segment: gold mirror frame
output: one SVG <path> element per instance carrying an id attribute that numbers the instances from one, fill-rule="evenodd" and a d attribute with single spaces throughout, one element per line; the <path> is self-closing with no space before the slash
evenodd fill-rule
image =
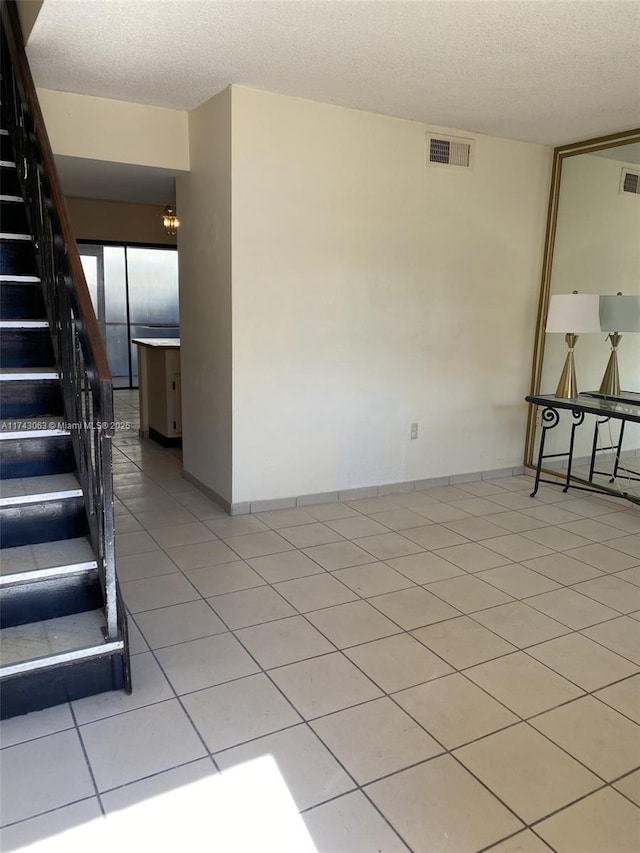
<path id="1" fill-rule="evenodd" d="M 548 309 L 552 268 L 556 234 L 557 218 L 563 163 L 566 158 L 609 148 L 640 142 L 640 127 L 621 133 L 613 134 L 555 148 L 554 153 L 543 261 L 543 267 L 535 336 L 530 391 L 531 395 L 539 394 L 544 358 L 547 313 Z M 536 464 L 533 458 L 536 433 L 536 407 L 529 403 L 528 412 L 524 463 L 527 468 L 536 469 Z M 542 468 L 545 473 L 557 476 L 557 472 Z"/>

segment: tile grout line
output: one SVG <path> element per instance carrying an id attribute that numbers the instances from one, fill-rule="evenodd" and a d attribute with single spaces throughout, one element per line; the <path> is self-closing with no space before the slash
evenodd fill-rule
<path id="1" fill-rule="evenodd" d="M 201 593 L 200 592 L 190 580 L 188 577 L 186 579 L 191 585 L 192 586 L 199 597 L 199 598 L 195 600 L 204 600 L 211 609 L 221 621 L 227 628 L 230 635 L 234 637 L 237 642 L 239 642 L 252 659 L 255 660 L 251 654 L 247 648 L 242 643 L 240 638 L 236 635 L 236 631 L 238 631 L 243 630 L 244 626 L 240 628 L 233 629 L 229 629 L 227 624 L 219 615 L 215 610 L 210 601 Z M 331 605 L 320 608 L 319 609 L 318 607 L 316 611 L 300 611 L 295 605 L 291 605 L 291 602 L 288 602 L 294 609 L 296 611 L 297 615 L 301 616 L 305 621 L 308 624 L 321 634 L 321 635 L 325 636 L 322 631 L 315 626 L 307 617 L 306 614 L 312 612 L 317 612 L 317 610 L 332 609 L 330 608 L 341 606 L 340 604 Z M 350 659 L 345 653 L 345 649 L 353 648 L 358 646 L 365 645 L 371 642 L 375 642 L 378 641 L 374 639 L 374 640 L 365 641 L 362 643 L 358 643 L 354 645 L 356 646 L 349 646 L 342 648 L 337 648 L 337 651 L 344 657 L 353 665 L 357 667 L 368 680 L 372 681 L 371 677 L 369 676 L 362 670 L 352 661 Z M 329 752 L 332 756 L 340 765 L 340 766 L 344 766 L 342 764 L 333 753 L 326 745 L 313 729 L 310 725 L 309 721 L 307 720 L 303 717 L 301 717 L 302 721 L 302 723 L 297 723 L 293 725 L 298 726 L 304 724 L 312 731 L 314 735 L 320 739 L 320 740 L 328 750 Z M 274 683 L 269 677 L 268 671 L 263 668 L 257 661 L 255 661 L 259 668 L 261 673 L 265 674 L 269 680 L 283 696 L 285 699 L 297 713 L 299 713 L 293 704 L 283 692 L 279 689 L 277 684 L 274 684 Z M 150 648 L 149 646 L 149 651 L 153 656 L 156 661 L 157 664 L 160 668 L 164 676 L 168 682 L 171 688 L 174 692 L 179 701 L 180 701 L 180 697 L 168 678 L 165 671 L 164 670 L 161 666 L 155 655 L 155 649 Z M 389 636 L 409 636 L 416 640 L 419 638 L 414 637 L 411 633 L 412 630 L 417 630 L 421 627 L 427 627 L 425 626 L 419 626 L 417 627 L 419 628 L 409 629 L 405 629 L 400 626 L 399 625 L 399 630 L 398 634 L 393 634 Z M 361 595 L 354 590 L 351 590 L 350 588 L 343 584 L 347 590 L 348 588 L 352 594 L 353 593 L 356 597 L 357 598 L 353 601 L 362 601 L 366 603 L 372 603 L 365 596 Z M 488 629 L 476 620 L 474 620 L 472 615 L 468 613 L 460 612 L 459 616 L 452 617 L 448 617 L 451 619 L 460 618 L 460 616 L 466 617 L 471 619 L 477 623 L 475 624 L 479 624 L 486 630 L 488 630 L 492 632 L 490 633 L 496 633 L 492 631 L 490 630 L 492 629 Z M 340 583 L 342 583 L 339 578 L 334 577 L 333 575 L 333 571 L 340 571 L 343 569 L 336 569 L 330 570 L 326 569 L 323 565 L 322 567 L 321 564 L 314 560 L 320 567 L 322 570 L 326 572 L 329 576 L 333 578 L 333 580 L 337 580 Z M 255 587 L 250 587 L 250 589 L 258 589 L 264 587 L 269 587 L 279 595 L 281 595 L 277 589 L 275 587 L 273 583 L 269 582 L 265 582 L 264 584 L 261 584 Z M 425 589 L 425 587 L 428 587 L 428 584 L 424 585 L 416 584 L 409 578 L 406 579 L 410 580 L 413 585 L 413 586 L 408 588 L 408 589 L 412 589 L 419 588 Z M 440 600 L 444 601 L 444 602 L 450 606 L 452 606 L 451 604 L 441 597 L 436 594 L 438 593 L 433 592 L 427 588 L 425 591 L 429 592 Z M 320 715 L 320 717 L 314 718 L 312 719 L 321 719 L 325 717 L 334 713 L 338 713 L 343 710 L 347 710 L 345 709 L 337 709 L 339 710 L 333 712 L 329 712 L 329 714 Z M 513 511 L 517 512 L 518 510 L 514 510 L 510 508 L 506 507 L 504 507 L 500 505 L 500 509 L 498 510 L 498 514 L 499 513 L 503 511 Z M 402 532 L 400 531 L 393 530 L 392 528 L 389 528 L 389 532 L 394 533 L 404 538 L 408 538 L 409 537 L 404 537 Z M 268 624 L 275 621 L 280 621 L 280 619 L 276 619 L 274 620 L 261 621 L 255 625 L 265 624 Z M 194 514 L 189 511 L 190 515 L 193 515 L 196 522 L 203 523 L 205 522 L 205 520 L 199 518 Z M 606 620 L 602 623 L 595 623 L 596 625 L 599 624 L 605 624 L 608 622 L 612 622 L 619 618 L 621 618 L 617 616 L 607 620 Z M 369 702 L 377 701 L 377 699 L 375 698 L 361 703 L 357 703 L 357 705 L 353 706 L 347 706 L 350 707 L 356 707 L 359 705 L 366 704 Z M 136 514 L 133 510 L 129 510 L 125 503 L 123 501 L 123 505 L 131 515 L 135 518 Z M 482 780 L 478 780 L 494 797 L 496 797 L 496 793 L 492 792 L 490 788 L 480 781 Z M 398 833 L 393 826 L 387 819 L 383 814 L 382 816 L 383 818 L 394 831 L 397 835 Z M 380 562 L 384 565 L 386 565 L 385 561 L 381 559 L 374 554 L 373 556 L 372 554 L 373 559 Z M 214 766 L 217 766 L 214 759 L 212 754 L 208 752 L 208 747 L 207 749 L 206 744 L 204 744 L 205 748 L 206 749 L 209 756 L 214 764 Z M 580 631 L 576 629 L 569 628 L 569 633 L 574 634 L 576 634 L 580 635 Z M 431 653 L 436 655 L 436 657 L 441 657 L 435 653 L 424 643 L 423 643 L 419 640 L 418 640 L 424 647 L 428 649 Z M 284 528 L 270 528 L 270 530 L 274 532 L 278 535 L 283 535 L 279 533 L 279 529 L 280 530 Z M 137 468 L 142 471 L 143 469 L 132 459 L 129 461 Z M 311 660 L 316 658 L 317 657 L 321 656 L 322 655 L 319 655 L 315 656 L 311 656 L 313 657 L 303 659 L 303 661 L 296 661 L 299 663 L 304 662 L 304 660 Z M 626 680 L 634 677 L 635 676 L 631 675 L 627 677 L 619 680 L 618 682 L 613 682 L 615 683 L 619 683 L 622 681 L 626 681 Z M 422 546 L 423 550 L 422 550 L 418 553 L 430 553 L 432 549 L 424 549 L 424 546 Z M 251 558 L 244 558 L 239 556 L 239 562 L 240 561 L 247 565 L 246 560 L 247 559 L 253 559 Z M 187 715 L 190 721 L 199 735 L 199 731 L 189 716 L 190 715 Z M 185 571 L 186 570 L 182 570 L 178 565 L 177 570 L 177 571 L 186 576 Z M 428 733 L 432 738 L 433 736 L 422 726 L 416 721 L 417 725 L 422 729 Z M 472 575 L 477 573 L 470 572 L 466 571 L 468 570 L 462 569 L 462 571 L 466 572 L 466 575 L 460 576 L 463 577 L 470 574 Z M 300 553 L 304 553 L 303 549 L 294 546 L 294 550 L 300 552 Z M 471 543 L 480 544 L 480 540 L 467 540 Z M 406 509 L 409 511 L 411 511 L 409 507 L 403 507 L 399 503 L 398 508 L 401 509 Z M 495 701 L 499 701 L 489 693 L 487 691 L 483 691 L 485 692 Z M 370 514 L 368 514 L 363 512 L 359 514 L 363 516 L 364 517 L 370 517 Z M 464 675 L 464 672 L 455 668 L 454 667 L 455 672 Z M 394 701 L 392 695 L 390 694 L 386 694 L 386 690 L 382 692 Z M 257 738 L 251 740 L 256 740 L 262 737 L 269 736 L 267 735 L 272 734 L 274 733 L 269 733 L 266 735 L 262 735 Z M 557 811 L 562 811 L 570 805 L 572 805 L 572 803 L 571 803 L 566 806 L 564 806 L 560 809 Z M 144 528 L 144 524 L 143 526 L 144 532 L 149 533 L 147 534 L 151 535 L 148 528 Z M 516 493 L 521 490 L 509 490 L 508 494 L 509 493 Z M 568 585 L 564 584 L 559 588 L 572 588 Z M 137 628 L 138 626 L 135 617 L 136 613 L 132 617 L 134 622 L 136 625 Z M 428 623 L 431 624 L 438 624 L 443 621 L 449 621 L 448 619 L 446 620 L 439 620 L 438 622 L 434 623 Z M 519 724 L 519 722 L 516 722 L 505 728 L 508 728 Z M 382 814 L 379 810 L 375 805 L 375 803 L 372 803 L 372 806 L 381 814 Z M 476 518 L 480 519 L 484 516 L 477 516 L 473 515 L 469 517 Z M 622 538 L 626 535 L 630 535 L 624 531 L 621 537 L 615 537 L 618 538 Z M 524 649 L 521 648 L 517 651 L 521 651 L 527 654 L 526 650 L 526 646 Z M 552 710 L 554 710 L 554 708 L 550 709 L 547 709 L 547 711 L 540 712 L 540 714 L 546 713 Z M 567 751 L 567 755 L 568 755 L 572 758 L 577 761 L 579 759 L 577 759 L 569 753 Z M 508 654 L 512 654 L 515 652 L 510 652 L 508 653 L 497 657 L 504 657 L 508 655 Z M 167 490 L 165 490 L 168 495 L 169 495 L 175 500 L 172 495 L 172 493 Z M 584 695 L 591 695 L 595 691 L 588 692 L 587 693 L 586 690 Z M 310 807 L 310 809 L 317 808 L 317 806 L 323 804 L 321 803 L 317 804 L 317 805 Z M 292 728 L 294 726 L 287 726 L 289 727 L 285 727 L 285 729 L 281 729 L 280 731 L 287 730 L 288 728 Z M 381 611 L 377 611 L 383 613 L 381 614 L 385 616 L 385 618 L 390 619 L 390 617 L 389 617 Z M 578 698 L 584 698 L 582 697 L 577 697 L 569 701 L 577 701 Z M 567 703 L 562 703 L 559 705 L 554 707 L 561 707 L 565 704 L 569 704 Z M 471 498 L 476 497 L 480 498 L 480 496 L 476 496 L 472 494 L 474 493 L 468 493 L 473 497 Z M 101 806 L 102 808 L 102 804 L 100 800 L 100 793 L 97 794 Z M 598 690 L 605 689 L 603 688 L 611 685 L 605 685 L 604 687 L 597 688 Z M 488 735 L 484 735 L 476 740 L 480 740 L 484 737 L 490 736 Z M 228 593 L 224 593 L 221 595 L 229 595 L 234 593 L 232 592 Z M 538 661 L 536 662 L 541 664 L 541 665 L 546 667 L 547 665 Z M 160 546 L 160 550 L 166 553 L 165 549 Z M 602 700 L 598 700 L 600 701 L 607 707 L 611 707 L 606 704 L 607 703 L 602 702 Z M 539 613 L 541 612 L 532 607 L 532 610 Z M 556 747 L 562 749 L 561 747 L 560 747 L 552 741 L 551 741 Z M 603 602 L 599 602 L 598 599 L 591 599 L 593 600 L 601 604 Z M 188 510 L 188 508 L 181 504 L 180 505 L 181 507 Z M 517 601 L 522 601 L 522 599 L 518 598 L 513 599 Z M 591 768 L 587 768 L 590 772 L 597 776 L 594 772 L 589 769 Z M 153 610 L 162 609 L 166 606 L 161 607 L 163 608 L 153 608 Z M 336 645 L 328 638 L 327 638 L 332 645 Z M 248 675 L 247 676 L 243 676 L 240 678 L 243 678 L 252 677 Z M 348 539 L 343 540 L 345 541 L 352 542 L 352 540 Z M 175 606 L 173 605 L 166 605 L 167 609 L 169 607 Z M 548 667 L 550 670 L 555 672 L 556 671 L 551 668 L 553 667 Z M 359 786 L 358 785 L 357 790 L 361 790 L 363 789 Z M 534 658 L 530 655 L 527 656 L 531 658 L 534 660 L 537 660 Z M 85 754 L 85 760 L 89 761 L 86 755 L 86 751 Z M 413 765 L 411 766 L 416 766 L 424 762 L 418 762 L 417 765 Z M 139 512 L 144 512 L 147 510 L 141 509 L 143 510 L 139 510 Z M 521 535 L 519 534 L 515 534 L 511 531 L 511 535 Z M 77 723 L 77 721 L 75 724 L 79 731 L 79 727 Z M 346 769 L 347 768 L 344 768 L 347 773 L 348 777 L 350 775 Z M 479 687 L 479 685 L 475 685 L 475 682 L 470 682 L 474 684 L 474 686 Z M 519 720 L 528 723 L 528 720 L 521 720 L 523 719 Z M 400 709 L 405 713 L 409 713 L 404 710 L 405 709 Z M 340 796 L 344 796 L 342 795 L 337 795 L 339 796 L 331 799 L 336 799 Z M 533 646 L 538 645 L 540 644 L 538 643 L 534 643 L 536 644 L 532 644 Z M 484 498 L 484 496 L 480 499 L 489 499 L 489 497 L 485 498 Z M 289 664 L 284 664 L 281 666 L 287 666 L 291 664 Z M 465 767 L 464 769 L 468 772 L 471 772 Z M 628 774 L 623 774 L 626 775 L 631 775 L 629 774 L 635 771 L 629 771 L 631 772 Z M 561 676 L 559 677 L 565 678 L 565 677 L 559 674 L 559 673 L 557 674 Z M 537 731 L 532 725 L 531 727 L 535 731 Z M 400 771 L 395 771 L 398 773 L 402 772 L 402 770 L 398 770 Z M 282 617 L 283 619 L 286 618 L 293 618 L 291 617 Z M 333 654 L 336 652 L 331 652 L 327 654 Z M 92 780 L 93 778 L 93 773 L 91 770 Z M 361 792 L 364 793 L 366 797 L 367 796 L 365 791 Z M 547 818 L 549 816 L 545 816 L 547 817 L 540 819 L 542 820 Z M 435 522 L 436 523 L 433 523 L 437 525 L 441 523 Z M 384 534 L 373 534 L 376 535 L 386 535 Z M 214 540 L 208 540 L 211 541 L 218 541 L 218 539 Z M 167 554 L 172 561 L 173 562 L 174 562 L 171 557 Z M 151 612 L 149 611 L 138 611 L 141 612 Z M 603 645 L 603 648 L 608 648 L 602 644 L 599 645 Z M 614 783 L 604 783 L 607 784 L 611 785 Z M 602 544 L 600 543 L 595 543 L 595 542 L 591 544 Z M 448 676 L 440 676 L 440 678 L 446 677 Z M 229 747 L 229 749 L 235 748 L 235 746 L 233 747 Z M 463 747 L 459 746 L 455 749 L 461 748 Z M 146 579 L 147 580 L 151 580 L 151 578 L 146 578 Z M 180 645 L 180 643 L 176 644 L 171 644 L 174 645 Z M 624 656 L 620 655 L 620 658 L 621 656 L 624 660 Z M 438 680 L 436 679 L 431 679 L 428 681 L 434 680 Z M 569 681 L 571 683 L 569 678 L 565 680 Z M 585 797 L 590 795 L 591 794 L 586 794 Z M 456 489 L 458 486 L 458 484 L 455 485 Z M 233 563 L 238 562 L 238 561 L 232 561 Z M 481 578 L 479 578 L 480 581 L 484 580 Z M 587 628 L 590 627 L 594 627 L 592 626 L 586 626 Z M 217 636 L 215 635 L 206 635 L 209 636 Z M 444 661 L 446 662 L 448 667 L 449 666 L 448 662 Z M 281 668 L 279 667 L 275 667 L 274 669 Z M 456 568 L 460 569 L 462 567 L 456 567 Z M 73 717 L 75 721 L 75 713 Z M 500 729 L 496 731 L 500 731 L 504 729 Z M 94 788 L 95 786 L 95 780 L 93 780 L 94 782 Z M 174 502 L 179 503 L 179 500 Z M 155 512 L 155 509 L 150 511 Z M 354 537 L 357 538 L 364 538 L 362 537 Z M 220 539 L 219 541 L 223 541 L 225 540 Z M 512 561 L 518 564 L 517 561 Z M 613 573 L 605 573 L 608 574 L 615 574 Z M 629 583 L 630 582 L 624 581 L 625 583 Z M 238 590 L 239 593 L 243 590 Z M 617 711 L 617 708 L 612 710 Z M 427 759 L 428 762 L 432 759 Z M 432 582 L 436 584 L 437 581 Z M 475 611 L 476 613 L 482 611 Z M 551 617 L 547 616 L 547 618 L 553 618 Z M 618 654 L 620 654 L 616 652 L 612 653 Z M 534 717 L 538 715 L 533 715 L 533 719 Z M 371 784 L 371 782 L 367 783 L 365 784 Z M 288 601 L 286 598 L 283 600 Z M 493 609 L 491 608 L 484 608 L 487 609 Z M 623 616 L 628 614 L 620 614 L 623 615 Z M 235 680 L 241 680 L 239 679 L 232 679 Z M 186 713 L 186 709 L 183 709 L 185 712 Z M 462 763 L 458 761 L 459 765 L 460 764 Z M 178 766 L 184 766 L 182 765 L 175 765 Z M 386 777 L 379 777 L 382 778 L 388 778 Z M 161 485 L 160 488 L 164 488 Z M 394 496 L 388 496 L 392 498 Z M 446 500 L 442 502 L 446 503 Z M 446 526 L 446 523 L 444 523 L 444 526 Z M 313 557 L 309 558 L 313 560 Z M 216 568 L 216 566 L 215 566 L 211 568 Z M 386 593 L 382 593 L 383 596 Z M 213 598 L 214 598 L 218 596 L 213 596 Z M 527 605 L 527 606 L 531 607 L 531 605 Z M 389 621 L 393 622 L 393 619 Z M 251 627 L 253 626 L 245 626 L 247 627 Z M 434 737 L 434 740 L 438 741 Z M 393 774 L 389 774 L 391 775 L 395 775 L 395 773 Z M 493 844 L 494 844 L 498 842 L 493 842 Z M 397 572 L 398 570 L 393 569 Z M 496 659 L 495 657 L 491 660 Z M 593 698 L 598 698 L 599 699 L 599 697 L 595 697 Z M 464 484 L 459 484 L 461 486 Z M 509 535 L 508 533 L 504 535 Z M 83 750 L 84 748 L 84 743 L 83 745 Z M 222 564 L 217 564 L 220 565 L 224 565 Z M 205 639 L 203 638 L 198 638 L 201 639 Z M 229 683 L 227 682 L 222 682 L 225 683 Z M 430 683 L 428 682 L 423 682 L 426 683 Z M 206 688 L 201 688 L 204 689 L 208 689 Z M 153 704 L 157 704 L 155 703 L 150 703 Z M 405 769 L 409 769 L 407 768 L 402 768 Z M 585 518 L 585 520 L 589 520 L 587 519 Z M 320 523 L 322 522 L 318 522 L 316 523 Z M 383 522 L 379 522 L 377 523 L 381 523 Z M 554 527 L 557 525 L 553 525 Z M 421 543 L 417 543 L 415 544 L 419 544 Z M 281 553 L 285 553 L 287 552 L 283 552 Z M 559 552 L 555 552 L 553 553 L 557 553 Z M 619 553 L 623 553 L 625 552 L 621 552 Z M 131 556 L 135 556 L 137 555 L 133 555 Z M 624 579 L 620 579 L 618 580 L 622 580 Z M 349 603 L 351 602 L 347 602 L 345 603 Z M 562 624 L 561 622 L 558 624 Z M 579 630 L 583 630 L 585 629 L 581 629 Z M 499 636 L 501 635 L 497 635 L 495 636 Z M 609 651 L 613 651 L 611 650 L 609 649 Z M 212 686 L 216 686 L 218 685 L 214 685 Z M 184 695 L 188 695 L 190 694 L 186 694 Z M 381 698 L 383 697 L 379 697 L 377 698 Z M 395 703 L 396 705 L 397 707 L 397 703 Z M 618 712 L 616 713 L 620 713 L 622 712 Z M 543 734 L 541 733 L 539 732 L 539 734 Z M 439 756 L 435 756 L 433 757 L 437 757 Z M 156 775 L 158 774 L 154 774 L 152 775 Z M 178 564 L 173 563 L 176 565 Z M 374 606 L 375 608 L 375 605 L 371 605 Z M 542 614 L 545 615 L 546 617 L 546 614 Z M 549 738 L 546 739 L 550 740 Z M 565 751 L 566 753 L 566 750 L 562 750 Z M 452 757 L 456 758 L 455 756 Z M 508 810 L 512 811 L 511 809 Z M 553 504 L 550 505 L 553 506 Z M 225 544 L 227 544 L 226 541 Z M 614 550 L 616 550 L 615 547 Z M 251 565 L 250 568 L 252 568 Z M 402 574 L 402 572 L 399 573 Z M 146 580 L 142 579 L 140 580 Z M 624 778 L 624 776 L 623 777 L 620 778 Z M 367 799 L 369 799 L 368 796 Z M 371 802 L 370 799 L 369 802 Z M 161 509 L 160 512 L 162 511 Z M 309 810 L 308 808 L 307 811 Z"/>

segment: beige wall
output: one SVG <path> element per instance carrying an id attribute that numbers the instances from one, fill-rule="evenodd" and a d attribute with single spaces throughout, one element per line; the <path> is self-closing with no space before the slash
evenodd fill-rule
<path id="1" fill-rule="evenodd" d="M 53 151 L 59 155 L 180 170 L 189 170 L 188 113 L 184 111 L 38 88 L 37 92 Z"/>
<path id="2" fill-rule="evenodd" d="M 178 243 L 179 248 L 183 443 L 184 470 L 230 503 L 232 499 L 231 470 L 231 393 L 232 373 L 231 348 L 231 90 L 227 89 L 189 114 L 191 172 L 176 180 L 177 202 L 181 218 Z"/>
<path id="3" fill-rule="evenodd" d="M 76 198 L 67 198 L 66 200 L 76 240 L 112 241 L 112 242 L 177 245 L 177 238 L 166 234 L 163 225 L 162 217 L 164 206 L 128 203 Z"/>
<path id="4" fill-rule="evenodd" d="M 526 407 L 552 152 L 547 147 L 455 132 L 476 139 L 475 164 L 470 171 L 425 166 L 425 125 L 233 86 L 232 182 L 233 248 L 233 501 L 237 503 L 512 467 L 522 463 Z M 409 440 L 411 423 L 419 423 L 419 440 Z M 192 181 L 202 165 L 192 162 Z"/>
<path id="5" fill-rule="evenodd" d="M 185 471 L 233 504 L 513 467 L 522 464 L 526 410 L 552 151 L 546 147 L 456 132 L 475 140 L 475 166 L 469 171 L 425 166 L 425 125 L 234 86 L 189 114 L 191 172 L 177 180 L 177 200 L 183 223 L 179 234 Z M 413 422 L 420 424 L 418 440 L 408 438 Z"/>

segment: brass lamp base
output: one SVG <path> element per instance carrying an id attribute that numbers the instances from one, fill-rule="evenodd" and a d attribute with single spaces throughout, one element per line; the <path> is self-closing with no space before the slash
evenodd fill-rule
<path id="1" fill-rule="evenodd" d="M 565 399 L 575 399 L 578 395 L 574 356 L 574 348 L 578 338 L 577 334 L 569 333 L 564 336 L 568 347 L 568 351 L 564 365 L 556 391 L 555 397 Z"/>
<path id="2" fill-rule="evenodd" d="M 611 342 L 612 348 L 607 366 L 599 390 L 600 393 L 608 396 L 619 396 L 620 392 L 620 385 L 617 352 L 617 348 L 620 342 L 622 336 L 615 331 L 608 336 Z"/>

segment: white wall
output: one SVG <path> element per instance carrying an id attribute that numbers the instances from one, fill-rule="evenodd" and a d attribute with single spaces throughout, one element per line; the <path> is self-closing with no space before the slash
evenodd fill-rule
<path id="1" fill-rule="evenodd" d="M 180 287 L 183 450 L 184 470 L 228 501 L 232 499 L 231 468 L 231 334 L 231 90 L 227 89 L 189 114 L 189 134 L 192 171 L 176 181 L 177 203 L 181 221 L 178 238 Z"/>
<path id="2" fill-rule="evenodd" d="M 526 409 L 523 399 L 528 391 L 551 158 L 549 148 L 458 132 L 477 141 L 473 171 L 425 166 L 425 125 L 234 86 L 232 91 L 233 299 L 233 501 L 237 503 L 509 467 L 522 464 Z M 419 439 L 409 441 L 410 423 L 419 422 Z M 198 168 L 192 145 L 192 179 Z"/>
<path id="3" fill-rule="evenodd" d="M 59 155 L 180 170 L 189 170 L 188 112 L 184 111 L 38 88 L 37 92 L 53 152 Z"/>

